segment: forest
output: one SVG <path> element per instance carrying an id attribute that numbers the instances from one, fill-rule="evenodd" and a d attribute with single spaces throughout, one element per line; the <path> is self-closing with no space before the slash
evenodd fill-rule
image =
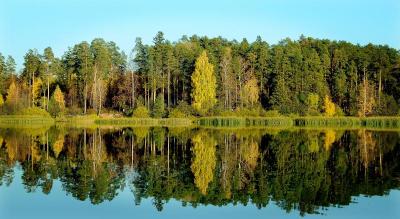
<path id="1" fill-rule="evenodd" d="M 49 112 L 52 116 L 93 114 L 102 115 L 107 114 L 123 116 L 147 117 L 236 116 L 274 116 L 285 115 L 308 116 L 394 116 L 399 114 L 400 94 L 400 51 L 385 45 L 357 45 L 344 41 L 334 41 L 301 36 L 297 41 L 287 38 L 272 46 L 258 36 L 254 42 L 230 40 L 221 37 L 211 38 L 204 36 L 184 36 L 174 43 L 164 38 L 163 32 L 158 32 L 150 45 L 144 44 L 141 38 L 137 38 L 130 54 L 126 54 L 113 42 L 98 38 L 88 42 L 84 41 L 68 48 L 61 57 L 56 57 L 50 46 L 42 51 L 31 49 L 25 54 L 23 68 L 17 72 L 15 60 L 10 56 L 6 57 L 0 53 L 0 115 L 41 114 Z"/>

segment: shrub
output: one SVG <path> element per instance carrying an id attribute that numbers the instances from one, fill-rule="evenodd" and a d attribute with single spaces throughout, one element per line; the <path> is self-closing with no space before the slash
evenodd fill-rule
<path id="1" fill-rule="evenodd" d="M 48 110 L 51 116 L 56 117 L 60 115 L 62 111 L 61 107 L 60 106 L 55 100 L 54 98 L 51 98 L 49 102 Z"/>
<path id="2" fill-rule="evenodd" d="M 41 108 L 35 107 L 28 107 L 30 108 L 25 108 L 15 113 L 15 115 L 20 115 L 33 116 L 50 117 L 49 113 L 45 110 Z"/>
<path id="3" fill-rule="evenodd" d="M 68 108 L 66 108 L 66 114 L 69 115 L 79 115 L 83 113 L 83 109 L 78 107 L 79 106 L 72 106 Z"/>
<path id="4" fill-rule="evenodd" d="M 177 108 L 173 108 L 175 109 L 172 109 L 169 113 L 168 117 L 171 118 L 184 118 L 188 116 Z"/>
<path id="5" fill-rule="evenodd" d="M 133 117 L 142 118 L 149 118 L 150 116 L 149 117 L 149 112 L 147 108 L 143 106 L 138 106 L 133 112 Z"/>
<path id="6" fill-rule="evenodd" d="M 190 105 L 185 101 L 180 101 L 176 107 L 175 109 L 177 109 L 182 113 L 186 116 L 184 117 L 189 117 L 195 114 L 194 110 L 191 105 Z"/>
<path id="7" fill-rule="evenodd" d="M 278 110 L 269 110 L 268 112 L 267 110 L 264 114 L 265 117 L 278 117 L 282 116 L 279 112 Z"/>

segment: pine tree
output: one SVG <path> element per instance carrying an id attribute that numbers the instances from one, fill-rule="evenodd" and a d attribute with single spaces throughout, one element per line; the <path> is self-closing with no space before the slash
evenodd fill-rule
<path id="1" fill-rule="evenodd" d="M 214 72 L 214 66 L 211 64 L 209 62 L 206 51 L 203 51 L 196 61 L 195 66 L 195 70 L 192 76 L 192 83 L 193 89 L 192 93 L 193 103 L 192 101 L 193 108 L 203 115 L 217 103 L 216 94 L 216 78 Z"/>

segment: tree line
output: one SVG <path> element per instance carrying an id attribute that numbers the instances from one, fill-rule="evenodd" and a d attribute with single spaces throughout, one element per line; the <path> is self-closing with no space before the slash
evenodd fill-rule
<path id="1" fill-rule="evenodd" d="M 399 111 L 400 95 L 400 58 L 399 51 L 386 45 L 356 45 L 343 41 L 334 41 L 301 36 L 298 40 L 284 39 L 275 45 L 270 45 L 259 37 L 254 42 L 230 40 L 221 37 L 211 38 L 194 35 L 190 37 L 184 36 L 176 42 L 165 40 L 163 32 L 158 32 L 150 45 L 144 44 L 141 38 L 137 38 L 131 54 L 127 55 L 113 42 L 98 38 L 89 43 L 85 41 L 68 48 L 62 57 L 56 57 L 49 46 L 41 53 L 32 48 L 25 54 L 22 72 L 16 72 L 14 59 L 10 56 L 6 58 L 0 54 L 0 103 L 3 114 L 12 114 L 24 107 L 38 107 L 51 112 L 55 115 L 62 111 L 71 114 L 79 114 L 113 112 L 120 112 L 126 115 L 137 115 L 158 117 L 200 115 L 272 115 L 281 114 L 341 116 L 397 115 Z M 53 94 L 58 88 L 57 97 L 52 98 Z"/>

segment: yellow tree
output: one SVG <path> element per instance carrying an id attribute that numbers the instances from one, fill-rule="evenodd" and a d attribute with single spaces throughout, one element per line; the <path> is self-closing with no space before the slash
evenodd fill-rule
<path id="1" fill-rule="evenodd" d="M 62 134 L 60 134 L 57 139 L 52 146 L 52 149 L 54 153 L 56 159 L 57 157 L 58 159 L 58 157 L 60 153 L 63 149 L 64 145 L 64 135 Z"/>
<path id="2" fill-rule="evenodd" d="M 18 103 L 18 92 L 17 87 L 14 81 L 13 81 L 10 85 L 7 91 L 7 93 L 6 102 L 5 102 L 7 106 L 14 110 L 15 110 L 16 107 Z"/>
<path id="3" fill-rule="evenodd" d="M 216 147 L 217 143 L 212 137 L 208 135 L 206 131 L 201 131 L 195 135 L 192 139 L 194 146 L 192 149 L 193 151 L 193 161 L 191 165 L 191 169 L 194 175 L 195 179 L 195 184 L 203 195 L 207 194 L 208 185 L 213 179 L 214 171 L 216 164 Z"/>
<path id="4" fill-rule="evenodd" d="M 39 98 L 40 100 L 41 93 L 42 81 L 39 77 L 38 80 L 37 78 L 33 84 L 32 90 L 33 92 L 33 98 L 32 96 L 34 103 L 34 105 L 37 105 Z"/>
<path id="5" fill-rule="evenodd" d="M 0 94 L 0 107 L 3 106 L 4 102 L 3 96 Z"/>
<path id="6" fill-rule="evenodd" d="M 249 106 L 253 107 L 258 101 L 259 97 L 259 89 L 257 80 L 255 77 L 251 77 L 250 79 L 246 81 L 245 85 L 244 85 L 241 97 L 242 97 L 242 102 Z"/>
<path id="7" fill-rule="evenodd" d="M 49 103 L 49 111 L 52 116 L 57 116 L 64 111 L 65 107 L 64 95 L 59 87 L 60 86 L 57 86 L 53 94 Z"/>
<path id="8" fill-rule="evenodd" d="M 217 103 L 216 94 L 216 78 L 214 72 L 214 66 L 209 62 L 208 57 L 206 51 L 203 51 L 197 59 L 195 65 L 195 70 L 192 76 L 192 83 L 193 89 L 192 94 L 193 102 L 192 104 L 193 108 L 203 115 Z"/>
<path id="9" fill-rule="evenodd" d="M 64 109 L 65 107 L 64 95 L 63 94 L 59 87 L 60 86 L 57 86 L 53 95 L 54 95 L 54 97 L 55 101 L 59 104 L 60 108 Z"/>
<path id="10" fill-rule="evenodd" d="M 336 138 L 336 133 L 335 131 L 331 129 L 327 129 L 328 130 L 325 130 L 324 147 L 326 151 L 329 151 L 333 143 L 335 142 Z"/>
<path id="11" fill-rule="evenodd" d="M 324 108 L 325 114 L 326 116 L 331 117 L 335 115 L 336 113 L 335 104 L 333 103 L 328 95 L 326 95 L 324 99 Z"/>

